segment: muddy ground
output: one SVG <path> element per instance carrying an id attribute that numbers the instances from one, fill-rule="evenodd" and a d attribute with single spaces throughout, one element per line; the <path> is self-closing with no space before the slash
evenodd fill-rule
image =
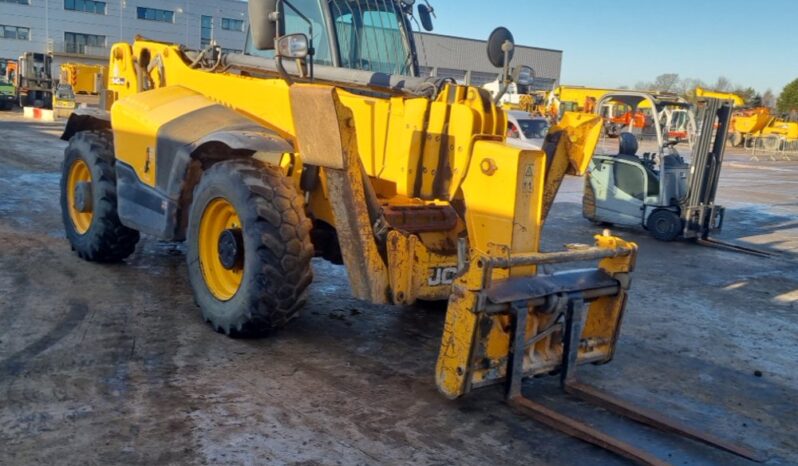
<path id="1" fill-rule="evenodd" d="M 0 464 L 225 464 L 626 464 L 618 457 L 535 423 L 503 404 L 501 387 L 483 389 L 455 402 L 438 395 L 432 377 L 444 315 L 443 306 L 396 308 L 370 305 L 350 298 L 344 269 L 315 260 L 315 280 L 301 318 L 268 339 L 234 340 L 215 333 L 201 319 L 189 292 L 182 246 L 144 238 L 126 264 L 94 265 L 74 257 L 63 235 L 58 199 L 59 165 L 65 143 L 56 138 L 60 125 L 25 121 L 17 114 L 0 113 Z M 717 200 L 729 207 L 723 238 L 778 251 L 780 258 L 762 259 L 682 243 L 662 244 L 633 229 L 619 232 L 640 244 L 640 256 L 615 361 L 605 366 L 580 368 L 581 379 L 730 439 L 767 451 L 769 464 L 798 464 L 798 265 L 798 162 L 752 162 L 742 153 L 728 156 Z M 649 430 L 562 396 L 552 378 L 527 382 L 527 394 L 650 450 L 672 464 L 749 464 L 728 454 Z M 580 217 L 581 179 L 569 179 L 564 185 L 544 233 L 546 249 L 553 250 L 568 242 L 587 242 L 599 230 Z"/>

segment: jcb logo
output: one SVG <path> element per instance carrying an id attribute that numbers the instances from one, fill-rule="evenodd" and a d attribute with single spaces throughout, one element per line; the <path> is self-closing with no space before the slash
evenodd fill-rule
<path id="1" fill-rule="evenodd" d="M 457 273 L 457 267 L 437 267 L 430 269 L 430 275 L 428 279 L 428 285 L 430 286 L 451 285 L 453 282 Z"/>

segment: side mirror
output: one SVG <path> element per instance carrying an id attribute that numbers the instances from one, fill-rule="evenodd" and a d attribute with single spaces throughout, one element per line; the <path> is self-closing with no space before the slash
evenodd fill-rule
<path id="1" fill-rule="evenodd" d="M 250 0 L 248 3 L 248 9 L 250 25 L 250 29 L 252 37 L 252 43 L 255 49 L 260 50 L 271 50 L 275 48 L 275 38 L 277 34 L 277 0 Z"/>
<path id="2" fill-rule="evenodd" d="M 419 16 L 422 27 L 427 31 L 433 31 L 432 13 L 430 7 L 425 4 L 418 4 L 418 10 Z"/>
<path id="3" fill-rule="evenodd" d="M 502 26 L 494 30 L 490 35 L 487 44 L 487 53 L 490 63 L 497 68 L 503 68 L 512 60 L 514 53 L 514 40 L 510 31 Z M 507 63 L 505 63 L 505 55 L 507 55 Z"/>
<path id="4" fill-rule="evenodd" d="M 308 37 L 304 34 L 299 33 L 295 34 L 291 34 L 279 37 L 277 40 L 277 52 L 278 56 L 291 59 L 303 59 L 307 57 L 310 51 Z"/>

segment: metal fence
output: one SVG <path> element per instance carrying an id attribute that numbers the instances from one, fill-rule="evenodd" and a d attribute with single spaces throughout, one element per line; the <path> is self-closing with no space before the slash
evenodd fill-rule
<path id="1" fill-rule="evenodd" d="M 793 161 L 798 161 L 798 140 L 788 140 L 774 136 L 746 136 L 744 140 L 744 145 L 750 157 L 750 160 Z"/>

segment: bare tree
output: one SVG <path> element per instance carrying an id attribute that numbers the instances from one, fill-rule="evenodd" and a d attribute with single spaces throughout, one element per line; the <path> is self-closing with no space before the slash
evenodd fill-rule
<path id="1" fill-rule="evenodd" d="M 762 100 L 762 106 L 773 109 L 776 105 L 776 97 L 771 89 L 767 89 L 762 95 L 761 102 Z"/>
<path id="2" fill-rule="evenodd" d="M 702 80 L 693 78 L 684 78 L 681 82 L 681 88 L 680 93 L 684 96 L 689 99 L 693 99 L 695 96 L 695 89 L 698 87 L 706 87 L 706 84 Z"/>
<path id="3" fill-rule="evenodd" d="M 720 92 L 730 92 L 733 86 L 730 80 L 723 76 L 719 76 L 713 88 L 714 90 Z"/>
<path id="4" fill-rule="evenodd" d="M 653 84 L 655 89 L 659 91 L 668 92 L 680 92 L 679 85 L 680 80 L 678 73 L 666 73 L 660 75 L 656 77 Z"/>

